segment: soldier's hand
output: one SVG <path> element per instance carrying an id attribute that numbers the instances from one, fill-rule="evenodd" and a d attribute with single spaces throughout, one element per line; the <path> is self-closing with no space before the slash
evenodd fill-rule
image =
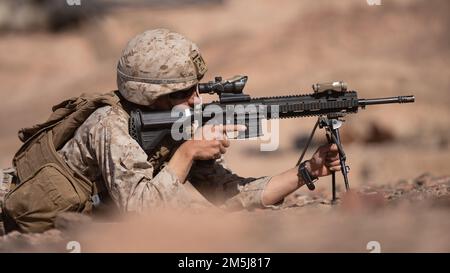
<path id="1" fill-rule="evenodd" d="M 193 139 L 187 141 L 183 144 L 186 148 L 194 160 L 204 160 L 217 159 L 221 157 L 221 155 L 225 153 L 227 148 L 230 146 L 230 142 L 227 137 L 227 132 L 237 132 L 242 131 L 246 129 L 246 127 L 242 125 L 205 125 L 197 130 L 195 134 Z"/>
<path id="2" fill-rule="evenodd" d="M 313 157 L 308 161 L 310 162 L 306 166 L 311 174 L 316 177 L 320 177 L 329 175 L 333 172 L 340 171 L 341 169 L 338 151 L 337 144 L 327 144 L 329 145 L 324 145 L 318 148 L 318 150 L 314 153 Z"/>

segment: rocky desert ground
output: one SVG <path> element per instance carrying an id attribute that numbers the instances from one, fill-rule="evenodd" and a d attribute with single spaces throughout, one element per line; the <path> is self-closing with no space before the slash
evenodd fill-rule
<path id="1" fill-rule="evenodd" d="M 66 252 L 67 241 L 79 241 L 83 251 L 96 252 L 146 251 L 155 252 L 247 252 L 370 252 L 366 245 L 372 241 L 379 242 L 382 252 L 450 252 L 449 217 L 450 195 L 450 118 L 450 20 L 447 13 L 450 3 L 444 0 L 381 0 L 381 5 L 368 5 L 366 0 L 324 1 L 269 0 L 177 1 L 132 1 L 120 4 L 115 1 L 81 1 L 81 6 L 50 5 L 25 9 L 8 1 L 0 4 L 0 89 L 3 104 L 0 110 L 0 168 L 7 168 L 20 145 L 17 130 L 47 119 L 52 106 L 67 98 L 83 93 L 104 92 L 115 89 L 115 66 L 122 49 L 130 38 L 147 29 L 165 27 L 184 34 L 199 45 L 209 69 L 205 81 L 217 75 L 229 77 L 240 73 L 250 77 L 245 91 L 253 97 L 310 93 L 312 83 L 343 80 L 363 98 L 381 97 L 413 94 L 417 98 L 414 104 L 374 106 L 347 117 L 342 130 L 342 138 L 351 170 L 349 176 L 352 192 L 344 195 L 342 178 L 338 176 L 340 198 L 338 204 L 330 205 L 330 178 L 321 178 L 314 193 L 302 188 L 289 196 L 281 210 L 262 210 L 225 214 L 221 212 L 152 214 L 141 218 L 120 217 L 113 222 L 100 222 L 76 215 L 63 215 L 57 224 L 57 229 L 41 234 L 26 235 L 13 233 L 0 238 L 0 251 L 49 251 Z M 284 120 L 280 122 L 280 145 L 276 151 L 260 152 L 261 140 L 234 141 L 226 155 L 227 165 L 238 174 L 245 176 L 273 175 L 294 166 L 314 123 L 314 118 Z M 305 157 L 311 156 L 317 146 L 325 142 L 324 133 L 319 131 Z M 205 101 L 215 99 L 205 95 Z"/>

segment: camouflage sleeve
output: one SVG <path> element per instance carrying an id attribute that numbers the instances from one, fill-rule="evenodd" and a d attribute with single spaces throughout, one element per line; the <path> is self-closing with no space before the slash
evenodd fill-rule
<path id="1" fill-rule="evenodd" d="M 95 125 L 90 128 L 89 133 L 90 138 L 88 142 L 92 153 L 95 156 L 97 164 L 107 188 L 112 198 L 122 211 L 140 211 L 157 208 L 163 206 L 181 206 L 182 203 L 189 202 L 190 194 L 172 171 L 166 166 L 155 176 L 153 176 L 153 167 L 147 160 L 147 155 L 139 145 L 128 133 L 128 119 L 121 109 L 110 108 L 109 113 L 106 114 L 104 118 L 94 119 Z"/>
<path id="2" fill-rule="evenodd" d="M 226 167 L 222 157 L 213 164 L 209 164 L 205 162 L 198 162 L 193 165 L 188 178 L 191 183 L 212 203 L 220 207 L 231 210 L 262 208 L 278 208 L 282 201 L 275 205 L 264 205 L 262 201 L 262 196 L 265 188 L 270 181 L 271 177 L 267 176 L 258 178 L 249 177 L 247 178 L 241 177 L 234 173 Z"/>

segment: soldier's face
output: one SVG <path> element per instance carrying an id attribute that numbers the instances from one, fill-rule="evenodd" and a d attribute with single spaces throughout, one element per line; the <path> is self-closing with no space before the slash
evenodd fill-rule
<path id="1" fill-rule="evenodd" d="M 152 106 L 153 109 L 162 110 L 170 110 L 176 106 L 189 107 L 193 107 L 195 103 L 200 103 L 200 99 L 198 93 L 194 87 L 193 89 L 176 92 L 162 97 L 158 98 Z"/>

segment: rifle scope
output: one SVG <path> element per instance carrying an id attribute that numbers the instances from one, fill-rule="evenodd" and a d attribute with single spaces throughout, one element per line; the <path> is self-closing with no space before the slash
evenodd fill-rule
<path id="1" fill-rule="evenodd" d="M 215 81 L 211 81 L 207 83 L 198 83 L 198 90 L 200 94 L 206 93 L 213 94 L 215 93 L 219 95 L 222 93 L 241 94 L 243 90 L 248 79 L 248 77 L 239 75 L 229 79 L 222 81 L 222 77 L 215 77 Z"/>

